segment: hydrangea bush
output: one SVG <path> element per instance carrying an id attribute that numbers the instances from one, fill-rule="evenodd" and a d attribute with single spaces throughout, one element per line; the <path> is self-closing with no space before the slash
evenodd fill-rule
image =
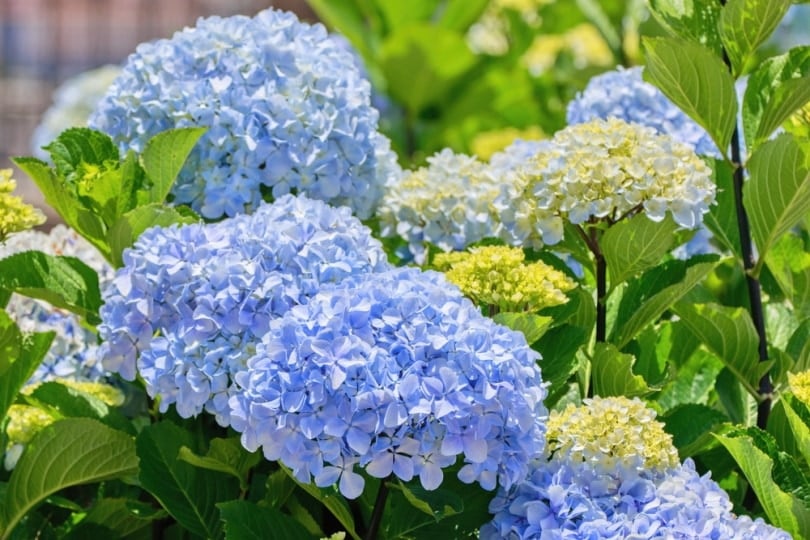
<path id="1" fill-rule="evenodd" d="M 172 38 L 139 45 L 91 116 L 90 126 L 110 134 L 122 150 L 142 151 L 147 140 L 165 129 L 200 125 L 209 128 L 190 156 L 173 187 L 174 203 L 188 205 L 205 217 L 213 219 L 256 210 L 266 195 L 272 199 L 293 192 L 333 203 L 349 205 L 361 218 L 372 215 L 386 183 L 398 175 L 397 160 L 386 137 L 377 131 L 378 111 L 370 106 L 370 84 L 361 76 L 353 56 L 329 37 L 324 26 L 302 23 L 291 13 L 268 9 L 251 18 L 243 16 L 200 19 L 195 27 L 177 32 Z"/>
<path id="2" fill-rule="evenodd" d="M 207 18 L 169 38 L 139 46 L 92 115 L 95 127 L 66 129 L 47 145 L 48 158 L 14 157 L 67 226 L 29 233 L 41 218 L 13 197 L 9 173 L 0 173 L 0 445 L 0 538 L 244 538 L 388 540 L 432 538 L 810 538 L 810 401 L 807 341 L 810 334 L 810 145 L 806 136 L 808 46 L 778 52 L 766 40 L 789 9 L 789 0 L 709 2 L 696 18 L 678 3 L 542 1 L 407 3 L 309 0 L 329 29 L 272 9 L 251 17 Z M 596 28 L 616 67 L 587 85 L 559 36 L 580 35 L 581 28 Z M 496 53 L 469 49 L 472 25 L 496 13 L 504 46 Z M 379 131 L 367 74 L 400 113 Z"/>

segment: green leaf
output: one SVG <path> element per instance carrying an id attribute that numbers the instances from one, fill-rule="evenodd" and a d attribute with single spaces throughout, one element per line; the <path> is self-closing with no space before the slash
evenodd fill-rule
<path id="1" fill-rule="evenodd" d="M 685 363 L 677 367 L 673 377 L 662 389 L 656 397 L 657 404 L 664 411 L 668 411 L 680 405 L 691 404 L 707 404 L 710 396 L 715 387 L 717 379 L 724 365 L 718 358 L 702 349 L 697 349 Z M 665 357 L 670 360 L 669 356 Z"/>
<path id="2" fill-rule="evenodd" d="M 662 315 L 671 305 L 679 300 L 704 279 L 718 264 L 720 260 L 714 256 L 692 257 L 689 261 L 672 261 L 651 270 L 629 284 L 623 296 L 614 336 L 610 339 L 620 348 L 624 348 L 642 329 Z"/>
<path id="3" fill-rule="evenodd" d="M 366 60 L 372 58 L 374 49 L 373 42 L 378 38 L 381 31 L 381 23 L 376 13 L 366 8 L 364 2 L 348 0 L 350 1 L 335 2 L 331 0 L 307 0 L 307 4 L 313 9 L 321 21 L 347 38 Z"/>
<path id="4" fill-rule="evenodd" d="M 772 474 L 774 463 L 773 458 L 761 450 L 756 446 L 750 436 L 717 436 L 718 440 L 732 455 L 740 467 L 757 496 L 769 519 L 772 524 L 787 531 L 797 538 L 805 538 L 810 537 L 810 510 L 795 496 L 789 493 L 785 493 L 774 481 Z"/>
<path id="5" fill-rule="evenodd" d="M 71 193 L 46 162 L 32 157 L 16 157 L 11 160 L 33 180 L 43 195 L 46 203 L 55 210 L 67 225 L 77 229 L 78 215 L 81 205 L 75 195 Z"/>
<path id="6" fill-rule="evenodd" d="M 712 51 L 719 57 L 722 52 L 722 42 L 717 31 L 722 7 L 721 3 L 714 0 L 649 0 L 648 4 L 653 15 L 672 35 L 703 46 Z"/>
<path id="7" fill-rule="evenodd" d="M 468 47 L 463 35 L 443 28 L 426 25 L 412 25 L 407 27 L 399 28 L 390 35 L 382 45 L 380 56 L 381 69 L 389 85 L 388 90 L 393 98 L 404 105 L 412 114 L 418 113 L 432 103 L 441 103 L 445 98 L 459 78 L 470 71 L 478 60 Z"/>
<path id="8" fill-rule="evenodd" d="M 775 129 L 797 109 L 810 99 L 810 85 L 805 81 L 810 74 L 810 46 L 794 47 L 784 54 L 767 59 L 750 75 L 743 100 L 742 114 L 745 139 L 750 151 L 754 150 L 760 143 L 769 138 Z"/>
<path id="9" fill-rule="evenodd" d="M 225 538 L 229 540 L 262 540 L 267 538 L 270 533 L 273 539 L 284 540 L 297 540 L 313 537 L 306 528 L 293 518 L 273 508 L 261 507 L 246 501 L 231 501 L 218 504 L 225 527 Z"/>
<path id="10" fill-rule="evenodd" d="M 177 458 L 182 446 L 193 447 L 192 432 L 182 429 L 167 420 L 144 428 L 136 439 L 136 446 L 141 465 L 139 477 L 142 487 L 152 494 L 175 520 L 191 533 L 206 538 L 219 538 L 222 525 L 217 507 L 218 503 L 237 498 L 239 494 L 238 485 L 236 481 L 220 473 L 198 468 Z"/>
<path id="11" fill-rule="evenodd" d="M 64 177 L 68 176 L 72 173 L 82 164 L 102 165 L 106 162 L 119 162 L 119 153 L 112 139 L 105 133 L 85 127 L 78 127 L 65 130 L 55 140 L 44 148 L 49 152 L 58 174 Z"/>
<path id="12" fill-rule="evenodd" d="M 402 482 L 398 482 L 392 486 L 399 490 L 404 494 L 405 498 L 413 507 L 434 519 L 438 522 L 444 518 L 460 513 L 464 510 L 464 501 L 459 495 L 451 490 L 439 488 L 431 491 L 426 490 L 419 485 L 414 483 L 407 484 Z"/>
<path id="13" fill-rule="evenodd" d="M 721 359 L 726 366 L 753 396 L 757 396 L 759 380 L 770 367 L 772 361 L 760 362 L 758 355 L 759 338 L 749 314 L 744 308 L 736 308 L 714 304 L 692 304 L 685 302 L 680 302 L 674 305 L 674 310 L 685 324 L 701 341 L 707 348 Z"/>
<path id="14" fill-rule="evenodd" d="M 757 271 L 761 268 L 764 258 L 781 235 L 805 218 L 810 211 L 810 164 L 804 150 L 790 134 L 784 134 L 771 141 L 764 143 L 754 152 L 749 162 L 750 177 L 744 189 L 744 203 L 749 215 L 752 235 L 756 243 L 760 258 L 757 264 Z"/>
<path id="15" fill-rule="evenodd" d="M 534 348 L 541 353 L 542 357 L 539 363 L 544 381 L 549 383 L 551 388 L 550 393 L 567 381 L 571 374 L 575 372 L 579 364 L 575 354 L 585 343 L 591 332 L 579 326 L 567 325 L 551 328 L 538 342 L 534 344 Z"/>
<path id="16" fill-rule="evenodd" d="M 603 1 L 591 0 L 576 0 L 577 6 L 590 23 L 596 27 L 610 48 L 614 55 L 618 57 L 623 46 L 622 42 L 622 38 L 614 23 L 602 7 Z"/>
<path id="17" fill-rule="evenodd" d="M 99 398 L 86 392 L 65 385 L 57 381 L 49 381 L 41 384 L 32 392 L 25 397 L 25 401 L 50 413 L 57 418 L 64 417 L 83 417 L 96 419 L 110 427 L 130 434 L 135 436 L 135 430 L 130 422 L 121 412 L 118 408 L 110 406 Z"/>
<path id="18" fill-rule="evenodd" d="M 643 43 L 647 61 L 644 78 L 656 86 L 673 102 L 684 111 L 707 131 L 721 152 L 725 155 L 736 124 L 737 102 L 734 80 L 723 62 L 709 50 L 699 45 L 670 38 L 644 38 Z"/>
<path id="19" fill-rule="evenodd" d="M 108 241 L 111 251 L 112 262 L 117 268 L 123 264 L 122 257 L 123 250 L 132 246 L 140 235 L 148 228 L 155 226 L 167 227 L 174 224 L 185 224 L 198 222 L 199 218 L 190 216 L 180 212 L 177 208 L 169 207 L 162 204 L 154 203 L 143 206 L 140 206 L 124 214 L 110 229 L 108 235 Z"/>
<path id="20" fill-rule="evenodd" d="M 728 421 L 728 417 L 716 410 L 708 406 L 695 403 L 686 403 L 672 409 L 659 418 L 665 425 L 665 430 L 673 436 L 673 444 L 679 451 L 682 458 L 694 455 L 703 442 L 716 426 Z"/>
<path id="21" fill-rule="evenodd" d="M 200 468 L 221 472 L 234 476 L 240 483 L 240 488 L 243 492 L 248 490 L 248 476 L 251 468 L 261 461 L 263 456 L 258 452 L 249 453 L 241 444 L 239 437 L 226 438 L 215 438 L 210 441 L 209 449 L 205 456 L 196 455 L 190 448 L 184 446 L 180 448 L 178 457 L 183 461 Z"/>
<path id="22" fill-rule="evenodd" d="M 157 134 L 148 141 L 141 157 L 142 166 L 152 184 L 148 191 L 147 203 L 163 203 L 168 195 L 175 180 L 192 149 L 203 134 L 208 130 L 204 127 L 190 127 L 171 129 Z"/>
<path id="23" fill-rule="evenodd" d="M 732 64 L 735 77 L 740 76 L 757 49 L 774 31 L 790 6 L 790 0 L 728 0 L 721 12 L 718 30 L 728 56 Z"/>
<path id="24" fill-rule="evenodd" d="M 729 163 L 723 160 L 713 160 L 714 179 L 716 186 L 716 203 L 710 207 L 709 213 L 704 216 L 704 222 L 707 228 L 711 231 L 715 238 L 727 252 L 735 254 L 738 258 L 742 258 L 740 244 L 739 230 L 734 197 L 733 170 Z"/>
<path id="25" fill-rule="evenodd" d="M 523 313 L 503 312 L 497 314 L 493 317 L 494 321 L 511 329 L 522 332 L 526 339 L 527 343 L 531 345 L 540 339 L 550 327 L 553 321 L 551 317 L 537 315 L 532 313 Z"/>
<path id="26" fill-rule="evenodd" d="M 465 32 L 474 23 L 478 20 L 489 4 L 489 0 L 450 0 L 445 3 L 438 23 L 443 27 L 460 32 Z"/>
<path id="27" fill-rule="evenodd" d="M 807 465 L 810 465 L 810 413 L 805 405 L 793 396 L 787 396 L 780 401 L 798 449 L 805 461 Z M 804 418 L 800 413 L 803 413 Z"/>
<path id="28" fill-rule="evenodd" d="M 34 333 L 23 338 L 18 329 L 4 311 L 0 310 L 0 418 L 5 418 L 8 410 L 15 400 L 20 390 L 32 376 L 46 355 L 55 335 L 53 331 L 42 333 Z M 2 345 L 7 342 L 12 345 Z"/>
<path id="29" fill-rule="evenodd" d="M 105 527 L 122 538 L 139 532 L 150 526 L 154 520 L 165 518 L 168 514 L 161 510 L 157 511 L 141 502 L 122 498 L 101 498 L 94 503 L 87 513 L 82 523 L 91 523 Z"/>
<path id="30" fill-rule="evenodd" d="M 10 477 L 2 511 L 3 538 L 7 538 L 19 520 L 47 496 L 67 487 L 129 476 L 137 472 L 138 462 L 132 437 L 106 426 L 95 420 L 84 418 L 71 418 L 58 421 L 42 429 L 28 444 Z"/>
<path id="31" fill-rule="evenodd" d="M 37 251 L 24 251 L 0 260 L 0 287 L 27 296 L 47 301 L 57 307 L 65 308 L 87 319 L 92 324 L 99 324 L 98 311 L 101 305 L 101 299 L 97 273 L 78 258 L 63 256 L 53 256 Z"/>
<path id="32" fill-rule="evenodd" d="M 594 394 L 602 397 L 611 396 L 624 396 L 631 397 L 645 395 L 652 391 L 642 377 L 633 373 L 632 369 L 635 359 L 632 355 L 619 352 L 611 343 L 597 343 L 595 349 L 592 361 L 592 373 Z"/>
<path id="33" fill-rule="evenodd" d="M 662 258 L 672 247 L 678 226 L 668 213 L 664 220 L 657 222 L 650 220 L 645 214 L 641 213 L 629 219 L 618 222 L 607 230 L 602 237 L 600 245 L 607 263 L 609 273 L 611 290 L 629 278 L 659 264 Z"/>
<path id="34" fill-rule="evenodd" d="M 360 536 L 355 532 L 355 524 L 353 515 L 346 501 L 339 493 L 332 489 L 320 488 L 311 483 L 303 483 L 298 481 L 289 469 L 283 466 L 282 470 L 302 489 L 308 494 L 320 503 L 337 519 L 349 536 L 356 540 L 360 540 Z"/>

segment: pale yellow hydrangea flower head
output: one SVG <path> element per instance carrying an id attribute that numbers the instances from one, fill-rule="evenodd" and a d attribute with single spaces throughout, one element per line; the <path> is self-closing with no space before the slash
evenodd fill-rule
<path id="1" fill-rule="evenodd" d="M 0 169 L 0 242 L 4 241 L 10 234 L 32 228 L 45 222 L 46 218 L 42 212 L 34 207 L 23 202 L 21 198 L 10 194 L 16 189 L 16 182 L 12 177 L 12 169 Z"/>
<path id="2" fill-rule="evenodd" d="M 809 407 L 810 407 L 810 370 L 806 370 L 798 373 L 788 373 L 788 382 L 791 391 L 797 399 Z"/>
<path id="3" fill-rule="evenodd" d="M 579 225 L 597 221 L 612 223 L 641 211 L 652 221 L 662 221 L 668 212 L 679 226 L 690 229 L 697 228 L 715 200 L 715 186 L 711 169 L 691 148 L 649 128 L 612 118 L 607 120 L 597 119 L 586 123 L 571 125 L 560 131 L 514 175 L 512 181 L 494 202 L 502 224 L 501 235 L 507 243 L 515 245 L 530 245 L 537 248 L 561 241 L 565 221 Z"/>
<path id="4" fill-rule="evenodd" d="M 526 264 L 523 249 L 504 246 L 485 246 L 471 249 L 467 252 L 437 254 L 434 260 L 434 266 L 446 272 L 447 279 L 457 285 L 464 294 L 480 305 L 493 306 L 504 312 L 535 311 L 567 302 L 566 293 L 577 285 L 563 273 L 540 261 Z"/>
<path id="5" fill-rule="evenodd" d="M 678 453 L 672 442 L 672 436 L 664 431 L 663 424 L 655 420 L 656 413 L 637 398 L 631 399 L 624 397 L 596 397 L 584 400 L 581 406 L 570 404 L 562 412 L 552 411 L 547 424 L 548 453 L 555 459 L 566 459 L 574 463 L 598 463 L 610 470 L 620 467 L 662 471 L 676 467 L 680 463 Z"/>

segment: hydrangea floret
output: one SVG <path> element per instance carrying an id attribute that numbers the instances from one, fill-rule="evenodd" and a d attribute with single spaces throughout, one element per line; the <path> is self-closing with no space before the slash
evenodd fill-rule
<path id="1" fill-rule="evenodd" d="M 294 14 L 270 8 L 253 16 L 213 17 L 200 19 L 195 26 L 175 33 L 173 37 L 139 45 L 91 117 L 90 126 L 109 134 L 122 150 L 143 151 L 147 139 L 169 128 L 200 126 L 209 128 L 193 149 L 173 188 L 174 203 L 189 205 L 206 218 L 213 219 L 256 210 L 265 197 L 278 198 L 287 193 L 298 193 L 336 205 L 348 205 L 363 219 L 371 216 L 382 194 L 383 186 L 400 172 L 388 140 L 378 132 L 378 112 L 370 104 L 370 83 L 361 75 L 350 53 L 330 39 L 324 25 L 301 23 Z"/>
<path id="2" fill-rule="evenodd" d="M 444 251 L 462 250 L 471 244 L 498 233 L 491 209 L 492 203 L 499 190 L 497 178 L 491 174 L 486 164 L 474 157 L 444 149 L 427 159 L 428 165 L 403 174 L 400 180 L 389 185 L 378 211 L 383 237 L 399 236 L 407 241 L 410 254 L 417 263 L 423 263 L 426 257 L 425 244 L 432 244 Z"/>
<path id="3" fill-rule="evenodd" d="M 582 406 L 570 406 L 560 413 L 551 412 L 547 426 L 548 442 L 545 459 L 536 461 L 526 480 L 511 490 L 501 490 L 489 506 L 495 518 L 482 528 L 480 537 L 484 540 L 504 538 L 607 539 L 643 538 L 648 539 L 701 538 L 789 540 L 791 535 L 758 519 L 733 514 L 729 496 L 707 475 L 699 475 L 690 459 L 681 464 L 670 437 L 653 413 L 637 399 L 615 397 L 586 400 Z"/>
<path id="4" fill-rule="evenodd" d="M 42 148 L 55 140 L 64 131 L 73 127 L 87 127 L 89 118 L 115 79 L 121 72 L 122 67 L 115 65 L 105 65 L 79 74 L 64 81 L 56 90 L 53 95 L 53 102 L 44 114 L 39 124 L 33 132 L 31 143 L 32 152 L 37 157 L 44 160 L 49 160 L 51 155 Z"/>
<path id="5" fill-rule="evenodd" d="M 789 389 L 797 399 L 809 407 L 810 407 L 810 370 L 806 370 L 798 373 L 788 373 L 788 377 Z"/>
<path id="6" fill-rule="evenodd" d="M 52 380 L 56 378 L 68 378 L 78 381 L 96 381 L 106 376 L 100 362 L 97 334 L 83 324 L 77 315 L 63 309 L 57 308 L 45 302 L 13 293 L 5 309 L 24 333 L 55 331 L 55 337 L 47 354 L 27 384 Z M 70 256 L 79 258 L 99 274 L 99 282 L 102 287 L 112 278 L 113 270 L 96 248 L 72 229 L 60 224 L 52 228 L 49 232 L 35 231 L 26 231 L 12 235 L 5 243 L 0 243 L 0 259 L 23 251 L 37 250 L 53 256 Z"/>
<path id="7" fill-rule="evenodd" d="M 46 221 L 45 215 L 38 209 L 24 202 L 20 197 L 12 195 L 16 187 L 16 182 L 12 177 L 13 170 L 9 169 L 0 169 L 0 245 L 13 233 L 23 231 L 42 224 Z"/>
<path id="8" fill-rule="evenodd" d="M 565 221 L 580 226 L 597 221 L 605 221 L 609 224 L 642 211 L 650 220 L 661 221 L 669 213 L 677 224 L 684 228 L 697 228 L 716 198 L 711 168 L 687 146 L 649 128 L 613 118 L 569 126 L 558 132 L 543 149 L 528 160 L 496 198 L 495 205 L 503 225 L 502 236 L 507 243 L 537 247 L 556 244 L 562 239 Z"/>
<path id="9" fill-rule="evenodd" d="M 325 284 L 339 282 L 347 276 L 390 268 L 381 245 L 346 207 L 333 208 L 321 201 L 287 195 L 250 213 L 211 224 L 197 224 L 147 229 L 124 255 L 124 266 L 117 271 L 113 284 L 104 290 L 99 331 L 104 340 L 104 366 L 131 381 L 139 373 L 150 396 L 159 397 L 161 412 L 173 403 L 181 417 L 195 416 L 204 410 L 215 414 L 220 425 L 229 425 L 227 399 L 234 390 L 233 374 L 243 369 L 272 320 L 311 297 Z"/>
<path id="10" fill-rule="evenodd" d="M 465 483 L 477 482 L 486 490 L 514 485 L 527 475 L 529 461 L 542 453 L 546 412 L 542 401 L 546 393 L 536 361 L 540 355 L 527 346 L 524 336 L 482 316 L 478 309 L 438 272 L 398 267 L 389 271 L 353 277 L 334 287 L 324 288 L 304 305 L 296 306 L 272 323 L 246 370 L 235 375 L 243 390 L 230 399 L 232 426 L 241 433 L 242 444 L 251 452 L 261 447 L 266 458 L 286 464 L 299 481 L 324 486 L 337 483 L 341 493 L 350 499 L 360 496 L 366 483 L 358 468 L 377 479 L 392 476 L 406 482 L 418 477 L 425 490 L 437 489 L 443 481 L 442 469 L 463 461 L 457 476 Z"/>
<path id="11" fill-rule="evenodd" d="M 597 119 L 617 118 L 626 122 L 638 124 L 652 128 L 658 133 L 668 135 L 680 142 L 689 146 L 698 154 L 720 157 L 718 150 L 708 133 L 663 94 L 659 89 L 642 78 L 643 68 L 639 66 L 630 68 L 621 67 L 591 78 L 585 89 L 568 104 L 566 116 L 568 124 L 582 124 Z"/>
<path id="12" fill-rule="evenodd" d="M 575 282 L 559 271 L 541 261 L 525 263 L 525 254 L 521 248 L 505 246 L 484 246 L 470 249 L 466 252 L 439 253 L 435 256 L 433 263 L 438 269 L 444 271 L 448 280 L 456 285 L 478 305 L 487 306 L 506 312 L 533 311 L 565 303 L 568 299 L 565 293 L 575 287 Z"/>

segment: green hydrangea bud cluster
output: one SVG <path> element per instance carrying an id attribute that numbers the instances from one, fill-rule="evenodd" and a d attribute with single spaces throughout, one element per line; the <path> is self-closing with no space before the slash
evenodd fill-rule
<path id="1" fill-rule="evenodd" d="M 637 398 L 617 397 L 594 397 L 583 401 L 581 406 L 570 404 L 562 411 L 551 411 L 547 426 L 547 451 L 555 458 L 568 460 L 572 463 L 599 463 L 607 470 L 622 468 L 641 470 L 665 471 L 680 466 L 679 456 L 673 444 L 671 435 L 665 432 L 663 424 L 655 420 L 656 413 Z"/>
<path id="2" fill-rule="evenodd" d="M 46 218 L 42 212 L 34 207 L 23 202 L 21 198 L 10 194 L 16 189 L 16 182 L 12 177 L 12 169 L 0 169 L 0 242 L 2 242 L 12 233 L 23 231 L 44 223 Z"/>
<path id="3" fill-rule="evenodd" d="M 434 265 L 445 273 L 448 280 L 459 286 L 463 293 L 479 305 L 495 306 L 499 311 L 535 311 L 567 302 L 566 292 L 574 288 L 577 284 L 563 273 L 540 261 L 526 263 L 523 249 L 505 246 L 488 246 L 470 249 L 466 252 L 439 253 L 434 259 Z"/>

